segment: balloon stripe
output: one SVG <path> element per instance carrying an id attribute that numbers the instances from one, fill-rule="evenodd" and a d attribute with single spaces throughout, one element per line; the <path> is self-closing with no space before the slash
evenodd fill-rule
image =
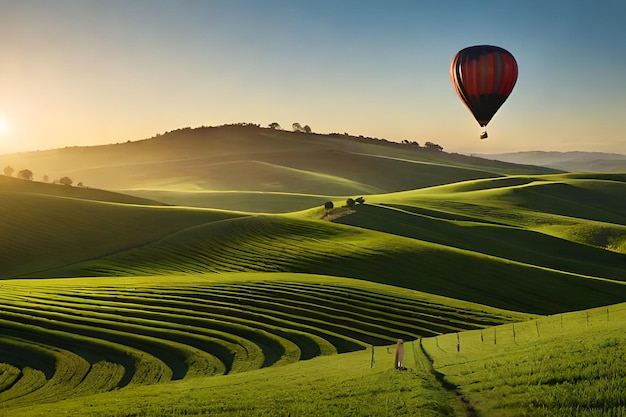
<path id="1" fill-rule="evenodd" d="M 503 67 L 503 60 L 507 58 L 500 53 L 494 54 L 495 62 L 494 64 L 495 68 L 495 74 L 494 87 L 493 91 L 496 93 L 502 94 L 502 88 L 504 81 L 502 77 L 504 68 Z"/>

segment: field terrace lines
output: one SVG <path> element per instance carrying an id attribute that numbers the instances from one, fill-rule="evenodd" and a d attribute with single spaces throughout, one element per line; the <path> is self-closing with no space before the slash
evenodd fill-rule
<path id="1" fill-rule="evenodd" d="M 465 309 L 347 285 L 278 281 L 251 281 L 220 283 L 188 283 L 179 286 L 174 279 L 169 286 L 152 285 L 147 279 L 138 287 L 128 284 L 102 286 L 73 284 L 69 278 L 64 285 L 47 285 L 47 279 L 25 286 L 19 281 L 4 281 L 0 299 L 3 305 L 0 320 L 0 405 L 13 407 L 36 402 L 50 402 L 74 396 L 106 391 L 136 384 L 148 384 L 186 378 L 243 372 L 264 367 L 282 365 L 319 356 L 364 349 L 372 345 L 390 344 L 399 338 L 410 340 L 420 337 L 477 328 L 508 322 L 512 318 L 476 309 Z"/>
<path id="2" fill-rule="evenodd" d="M 335 225 L 325 222 L 263 215 L 212 222 L 183 230 L 158 241 L 140 247 L 54 270 L 37 273 L 37 276 L 133 276 L 255 271 L 272 272 L 306 272 L 335 261 L 342 263 L 349 259 L 363 259 L 378 253 L 380 249 L 360 240 L 371 238 L 370 234 L 361 230 Z"/>

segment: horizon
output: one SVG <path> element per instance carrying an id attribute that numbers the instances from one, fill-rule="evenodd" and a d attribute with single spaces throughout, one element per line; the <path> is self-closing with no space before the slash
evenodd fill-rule
<path id="1" fill-rule="evenodd" d="M 265 126 L 276 121 L 286 130 L 295 122 L 311 126 L 314 133 L 344 132 L 398 142 L 403 140 L 439 143 L 447 153 L 480 154 L 532 151 L 626 153 L 620 118 L 626 109 L 626 84 L 620 79 L 626 62 L 623 40 L 626 34 L 620 18 L 626 11 L 626 5 L 607 0 L 597 3 L 554 1 L 537 7 L 532 3 L 502 5 L 494 1 L 434 5 L 404 1 L 282 3 L 278 1 L 152 2 L 141 0 L 128 3 L 66 0 L 49 3 L 28 0 L 20 2 L 1 1 L 0 49 L 6 61 L 0 75 L 0 154 L 81 146 L 105 145 L 150 138 L 159 133 L 186 127 L 248 122 Z M 479 140 L 480 127 L 456 95 L 449 80 L 449 64 L 456 51 L 475 44 L 495 44 L 508 50 L 518 59 L 519 77 L 513 92 L 488 126 L 489 140 Z"/>

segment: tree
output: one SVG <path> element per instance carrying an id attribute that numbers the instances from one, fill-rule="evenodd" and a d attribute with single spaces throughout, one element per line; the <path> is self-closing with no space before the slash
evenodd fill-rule
<path id="1" fill-rule="evenodd" d="M 298 122 L 294 122 L 292 125 L 292 128 L 294 132 L 302 132 L 303 130 L 302 126 Z"/>
<path id="2" fill-rule="evenodd" d="M 9 177 L 13 175 L 14 169 L 9 165 L 7 165 L 4 169 L 4 175 Z"/>
<path id="3" fill-rule="evenodd" d="M 82 181 L 78 183 L 77 186 L 80 187 L 84 187 L 84 185 Z"/>
<path id="4" fill-rule="evenodd" d="M 304 125 L 306 126 L 302 127 L 302 131 L 304 131 L 306 133 L 311 133 L 312 131 L 312 130 L 309 125 Z"/>
<path id="5" fill-rule="evenodd" d="M 363 204 L 365 201 L 366 200 L 362 197 L 359 197 L 354 201 L 359 204 Z"/>
<path id="6" fill-rule="evenodd" d="M 32 171 L 28 169 L 26 169 L 19 171 L 19 173 L 17 175 L 18 178 L 31 181 L 33 180 L 33 175 Z"/>
<path id="7" fill-rule="evenodd" d="M 69 177 L 65 176 L 66 177 L 62 177 L 59 181 L 61 184 L 70 186 L 74 183 L 73 182 Z"/>
<path id="8" fill-rule="evenodd" d="M 44 175 L 42 178 L 42 181 L 48 183 L 49 181 L 49 177 L 48 175 Z"/>
<path id="9" fill-rule="evenodd" d="M 275 130 L 277 129 L 281 129 L 281 127 L 278 122 L 273 122 L 269 124 L 268 127 Z"/>
<path id="10" fill-rule="evenodd" d="M 332 201 L 328 201 L 324 203 L 324 207 L 326 210 L 330 210 L 334 208 L 334 205 Z"/>
<path id="11" fill-rule="evenodd" d="M 346 201 L 346 206 L 350 208 L 354 207 L 356 203 L 354 199 L 350 198 L 349 197 Z"/>
<path id="12" fill-rule="evenodd" d="M 426 149 L 440 151 L 444 150 L 442 149 L 444 148 L 439 145 L 428 141 L 425 144 Z"/>

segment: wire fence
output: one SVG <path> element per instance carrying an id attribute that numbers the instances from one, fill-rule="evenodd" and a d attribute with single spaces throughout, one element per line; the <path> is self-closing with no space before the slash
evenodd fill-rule
<path id="1" fill-rule="evenodd" d="M 436 347 L 448 353 L 453 352 L 473 351 L 485 349 L 490 346 L 503 346 L 520 344 L 532 342 L 542 338 L 555 337 L 564 334 L 591 328 L 603 328 L 622 327 L 626 332 L 626 303 L 613 306 L 605 307 L 575 312 L 562 313 L 538 318 L 533 320 L 496 326 L 487 328 L 440 335 L 434 338 L 434 343 Z"/>

